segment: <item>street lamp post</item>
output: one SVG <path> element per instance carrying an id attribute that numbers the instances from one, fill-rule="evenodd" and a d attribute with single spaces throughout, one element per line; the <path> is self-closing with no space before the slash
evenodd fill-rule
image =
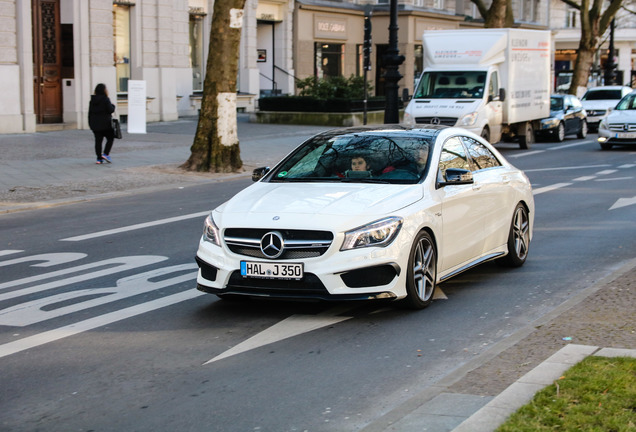
<path id="1" fill-rule="evenodd" d="M 399 54 L 398 43 L 397 5 L 397 0 L 390 0 L 389 46 L 384 57 L 385 67 L 386 71 L 384 76 L 385 80 L 385 110 L 384 123 L 399 123 L 398 94 L 398 82 L 402 77 L 398 70 L 399 66 L 404 62 L 405 57 Z"/>

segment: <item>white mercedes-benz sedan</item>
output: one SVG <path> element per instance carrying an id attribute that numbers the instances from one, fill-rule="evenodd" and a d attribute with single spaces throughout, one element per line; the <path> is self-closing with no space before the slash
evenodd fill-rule
<path id="1" fill-rule="evenodd" d="M 256 182 L 214 210 L 206 219 L 196 258 L 199 268 L 197 289 L 223 297 L 241 296 L 336 300 L 395 299 L 412 308 L 424 308 L 431 303 L 436 285 L 478 264 L 495 259 L 514 267 L 522 266 L 526 260 L 532 235 L 534 204 L 530 182 L 524 173 L 507 162 L 495 148 L 478 136 L 459 128 L 420 125 L 416 128 L 383 125 L 327 131 L 308 139 L 273 168 L 258 168 L 252 175 Z"/>

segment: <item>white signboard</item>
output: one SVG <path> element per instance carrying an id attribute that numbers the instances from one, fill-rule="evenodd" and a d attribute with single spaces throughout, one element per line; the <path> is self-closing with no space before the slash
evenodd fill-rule
<path id="1" fill-rule="evenodd" d="M 140 80 L 128 80 L 128 114 L 127 133 L 133 133 L 146 134 L 146 81 Z"/>

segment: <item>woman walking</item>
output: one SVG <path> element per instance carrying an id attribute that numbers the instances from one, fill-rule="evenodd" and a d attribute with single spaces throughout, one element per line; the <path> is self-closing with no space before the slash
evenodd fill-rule
<path id="1" fill-rule="evenodd" d="M 111 102 L 108 96 L 108 91 L 104 83 L 99 83 L 96 87 L 89 104 L 89 112 L 88 114 L 89 126 L 93 133 L 95 138 L 95 151 L 97 158 L 96 164 L 111 163 L 111 159 L 109 155 L 114 139 L 114 131 L 112 125 L 112 114 L 115 110 L 115 106 Z M 106 138 L 106 145 L 102 154 L 102 143 L 104 138 Z"/>

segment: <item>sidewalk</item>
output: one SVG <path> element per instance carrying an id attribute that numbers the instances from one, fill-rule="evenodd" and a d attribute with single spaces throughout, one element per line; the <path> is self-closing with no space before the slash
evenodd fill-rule
<path id="1" fill-rule="evenodd" d="M 364 428 L 364 432 L 439 432 L 492 431 L 509 415 L 532 398 L 536 391 L 551 383 L 573 364 L 588 355 L 636 355 L 636 324 L 634 320 L 634 306 L 636 302 L 636 258 L 619 264 L 612 275 L 579 292 L 544 317 L 502 340 L 437 383 Z M 184 119 L 173 122 L 148 124 L 148 134 L 140 135 L 127 134 L 124 127 L 124 139 L 115 141 L 112 152 L 113 164 L 96 165 L 91 131 L 72 130 L 16 135 L 0 135 L 0 214 L 62 204 L 160 188 L 170 188 L 239 177 L 249 178 L 252 168 L 275 163 L 306 138 L 326 128 L 313 126 L 275 125 L 249 123 L 246 115 L 239 115 L 238 132 L 244 169 L 242 173 L 225 175 L 181 172 L 177 167 L 188 159 L 196 127 L 196 119 Z"/>
<path id="2" fill-rule="evenodd" d="M 196 131 L 197 121 L 193 117 L 172 122 L 148 124 L 147 134 L 128 134 L 124 124 L 123 139 L 115 141 L 111 154 L 113 164 L 95 165 L 92 131 L 86 130 L 68 130 L 27 134 L 0 135 L 0 213 L 56 204 L 60 202 L 83 200 L 102 194 L 123 193 L 144 188 L 170 187 L 209 181 L 219 181 L 228 175 L 187 173 L 176 168 L 188 159 Z M 315 126 L 278 125 L 249 123 L 247 114 L 238 114 L 238 133 L 244 170 L 242 174 L 248 178 L 254 167 L 274 164 L 305 139 L 326 128 Z"/>

